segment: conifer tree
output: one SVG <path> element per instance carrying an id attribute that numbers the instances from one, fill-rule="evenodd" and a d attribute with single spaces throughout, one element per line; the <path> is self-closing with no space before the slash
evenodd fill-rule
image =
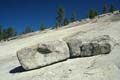
<path id="1" fill-rule="evenodd" d="M 33 30 L 31 26 L 27 26 L 26 28 L 25 26 L 25 31 L 23 32 L 24 34 L 28 33 L 33 32 Z"/>
<path id="2" fill-rule="evenodd" d="M 98 13 L 96 10 L 91 9 L 88 14 L 88 16 L 91 20 L 92 19 L 99 14 Z"/>
<path id="3" fill-rule="evenodd" d="M 95 10 L 91 9 L 88 14 L 89 18 L 92 19 L 94 18 L 94 11 Z"/>
<path id="4" fill-rule="evenodd" d="M 68 19 L 66 17 L 64 20 L 64 26 L 68 25 L 69 23 Z"/>
<path id="5" fill-rule="evenodd" d="M 72 13 L 71 22 L 75 22 L 76 21 L 76 17 L 74 13 L 73 15 Z"/>
<path id="6" fill-rule="evenodd" d="M 115 10 L 114 6 L 112 5 L 111 4 L 109 11 L 110 12 L 112 12 L 112 14 Z"/>
<path id="7" fill-rule="evenodd" d="M 103 10 L 103 14 L 107 13 L 107 7 L 108 6 L 104 5 Z"/>
<path id="8" fill-rule="evenodd" d="M 46 29 L 46 27 L 43 23 L 40 27 L 41 32 L 42 31 Z"/>
<path id="9" fill-rule="evenodd" d="M 99 15 L 98 14 L 98 13 L 95 9 L 94 11 L 94 17 Z"/>
<path id="10" fill-rule="evenodd" d="M 3 38 L 3 29 L 1 24 L 0 27 L 0 42 Z"/>
<path id="11" fill-rule="evenodd" d="M 12 27 L 8 27 L 6 31 L 6 38 L 8 38 L 12 37 L 16 35 L 15 29 Z"/>
<path id="12" fill-rule="evenodd" d="M 63 26 L 64 16 L 64 8 L 63 7 L 59 7 L 58 10 L 57 14 L 58 12 L 58 16 L 56 18 L 57 21 L 59 25 L 60 26 L 58 27 Z"/>

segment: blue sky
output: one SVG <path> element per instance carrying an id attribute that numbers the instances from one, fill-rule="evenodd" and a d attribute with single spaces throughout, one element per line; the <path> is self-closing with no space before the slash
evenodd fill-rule
<path id="1" fill-rule="evenodd" d="M 102 9 L 104 4 L 105 4 L 109 7 L 112 3 L 115 6 L 116 10 L 120 9 L 120 0 L 0 0 L 0 24 L 2 24 L 4 28 L 6 28 L 10 26 L 13 26 L 18 32 L 22 32 L 26 26 L 32 26 L 34 30 L 38 30 L 41 24 L 45 24 L 48 27 L 52 27 L 56 22 L 57 10 L 59 6 L 63 6 L 65 10 L 65 16 L 70 19 L 72 13 L 76 13 L 77 18 L 78 20 L 87 17 L 87 12 L 88 14 L 89 9 L 95 9 L 101 14 Z"/>

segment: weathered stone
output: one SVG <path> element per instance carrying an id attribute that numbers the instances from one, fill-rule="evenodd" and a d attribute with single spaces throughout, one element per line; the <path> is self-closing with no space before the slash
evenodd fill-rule
<path id="1" fill-rule="evenodd" d="M 98 44 L 100 45 L 100 50 L 101 54 L 107 54 L 111 52 L 111 45 L 108 43 L 103 42 Z"/>
<path id="2" fill-rule="evenodd" d="M 43 43 L 39 44 L 38 44 L 32 47 L 23 49 L 17 52 L 17 56 L 20 63 L 25 70 L 29 70 L 45 66 L 58 62 L 63 61 L 61 60 L 65 60 L 69 58 L 69 50 L 67 45 L 66 42 L 59 40 L 55 41 L 52 41 L 42 44 Z"/>
<path id="3" fill-rule="evenodd" d="M 101 54 L 100 45 L 97 43 L 91 43 L 93 48 L 92 53 L 93 51 L 93 55 L 96 55 Z"/>
<path id="4" fill-rule="evenodd" d="M 80 46 L 82 45 L 82 41 L 77 39 L 70 39 L 72 40 L 68 40 L 67 43 L 69 48 L 70 54 L 71 59 L 72 58 L 77 57 L 79 57 L 81 52 L 80 51 Z"/>
<path id="5" fill-rule="evenodd" d="M 83 57 L 87 57 L 96 55 L 101 54 L 107 54 L 111 52 L 111 45 L 110 44 L 105 42 L 100 42 L 102 43 L 87 43 L 83 44 L 80 48 L 81 52 L 80 56 Z"/>
<path id="6" fill-rule="evenodd" d="M 83 44 L 80 48 L 81 52 L 81 55 L 79 56 L 84 57 L 88 57 L 93 55 L 93 47 L 92 43 L 87 43 Z"/>

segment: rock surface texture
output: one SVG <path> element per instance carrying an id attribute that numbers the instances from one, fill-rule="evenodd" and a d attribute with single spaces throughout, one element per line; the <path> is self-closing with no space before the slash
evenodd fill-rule
<path id="1" fill-rule="evenodd" d="M 64 41 L 60 40 L 55 40 L 57 41 L 52 41 L 45 43 L 38 44 L 30 47 L 31 48 L 25 48 L 17 52 L 18 59 L 22 66 L 25 70 L 29 70 L 45 66 L 61 61 L 65 60 L 69 58 L 69 50 L 66 43 Z"/>
<path id="2" fill-rule="evenodd" d="M 80 47 L 81 51 L 81 55 L 79 56 L 84 57 L 88 57 L 101 54 L 107 54 L 111 52 L 111 45 L 108 43 L 100 43 L 102 44 L 96 43 L 88 43 L 84 44 Z"/>
<path id="3" fill-rule="evenodd" d="M 81 52 L 80 49 L 81 44 L 82 46 L 82 41 L 79 39 L 70 39 L 72 40 L 68 40 L 67 43 L 67 44 L 69 48 L 70 54 L 70 58 L 80 57 Z"/>

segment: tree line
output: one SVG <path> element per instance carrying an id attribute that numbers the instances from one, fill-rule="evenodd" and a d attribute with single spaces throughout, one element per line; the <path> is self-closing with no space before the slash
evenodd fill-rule
<path id="1" fill-rule="evenodd" d="M 15 31 L 14 27 L 11 26 L 6 29 L 5 30 L 1 24 L 0 26 L 0 42 L 2 40 L 6 40 L 10 38 L 15 36 L 29 33 L 34 32 L 33 28 L 31 27 L 33 26 L 26 26 L 23 32 L 22 32 L 18 34 L 16 30 Z M 42 24 L 39 29 L 41 30 L 39 31 L 42 31 L 46 29 L 47 27 L 43 24 Z"/>
<path id="2" fill-rule="evenodd" d="M 62 27 L 60 26 L 65 26 L 69 24 L 69 19 L 68 18 L 64 16 L 65 12 L 63 7 L 59 7 L 58 10 L 57 14 L 58 12 L 58 16 L 56 18 L 57 22 L 55 26 L 55 28 Z M 112 4 L 109 9 L 106 4 L 105 6 L 104 4 L 102 12 L 104 14 L 108 12 L 109 12 L 113 13 L 115 10 L 115 8 Z M 88 13 L 88 17 L 91 19 L 95 18 L 95 16 L 98 16 L 98 12 L 94 9 L 90 9 Z M 72 13 L 71 22 L 75 22 L 76 20 L 76 16 L 77 15 L 73 14 Z"/>
<path id="3" fill-rule="evenodd" d="M 115 7 L 112 5 L 111 4 L 109 9 L 106 4 L 105 6 L 104 4 L 102 12 L 104 14 L 109 12 L 113 13 L 115 11 Z M 98 16 L 98 12 L 94 9 L 90 9 L 88 15 L 89 18 L 92 19 L 96 17 L 94 16 Z"/>
<path id="4" fill-rule="evenodd" d="M 7 29 L 3 29 L 1 25 L 0 28 L 0 41 L 3 40 L 5 40 L 13 36 L 16 36 L 16 32 L 14 28 L 12 27 L 8 27 Z"/>
<path id="5" fill-rule="evenodd" d="M 55 28 L 59 28 L 59 27 L 68 25 L 70 22 L 75 22 L 76 20 L 76 14 L 74 13 L 72 13 L 70 20 L 65 16 L 65 11 L 63 7 L 59 7 L 57 11 L 56 24 L 52 27 Z M 0 25 L 0 41 L 3 40 L 5 40 L 11 37 L 18 35 L 18 34 L 14 28 L 12 26 L 7 28 L 8 29 L 3 29 L 3 27 L 4 26 Z M 106 4 L 105 6 L 104 4 L 102 12 L 104 14 L 109 12 L 113 13 L 115 10 L 114 6 L 112 4 L 109 9 Z M 88 17 L 91 19 L 96 18 L 94 17 L 98 15 L 98 12 L 94 9 L 90 9 L 88 13 Z M 31 26 L 27 26 L 26 28 L 25 26 L 25 30 L 20 34 L 26 34 L 31 32 L 35 32 L 34 31 Z M 43 23 L 40 27 L 40 31 L 42 31 L 46 29 L 47 28 Z"/>

